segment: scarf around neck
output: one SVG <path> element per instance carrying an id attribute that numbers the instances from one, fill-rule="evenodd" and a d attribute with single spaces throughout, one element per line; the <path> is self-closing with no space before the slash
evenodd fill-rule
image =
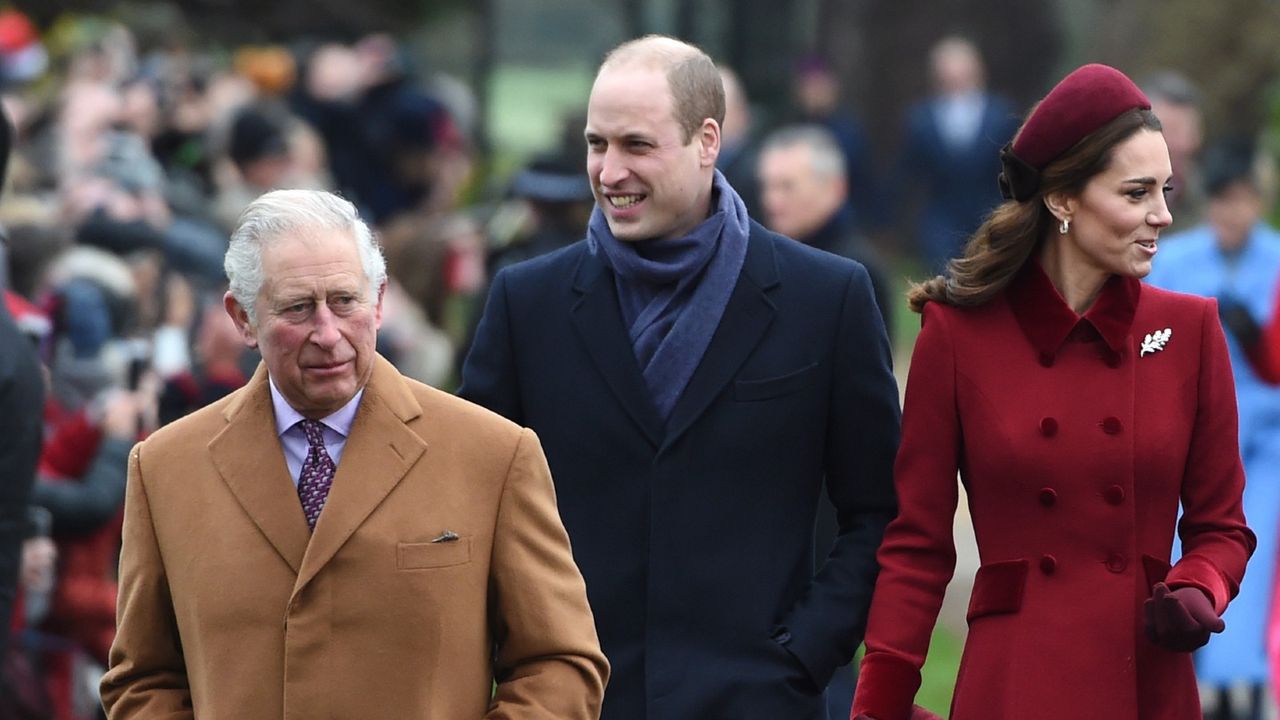
<path id="1" fill-rule="evenodd" d="M 714 210 L 709 217 L 682 237 L 626 242 L 615 239 L 599 206 L 593 210 L 588 229 L 588 248 L 613 272 L 623 318 L 643 376 L 659 414 L 667 420 L 701 360 L 722 317 L 744 262 L 750 223 L 744 202 L 717 169 L 713 181 Z"/>

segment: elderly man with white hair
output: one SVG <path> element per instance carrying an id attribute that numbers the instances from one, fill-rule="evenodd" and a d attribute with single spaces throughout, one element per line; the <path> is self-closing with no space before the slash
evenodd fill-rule
<path id="1" fill-rule="evenodd" d="M 290 190 L 267 193 L 245 209 L 224 263 L 231 285 L 224 302 L 246 345 L 259 349 L 264 361 L 245 388 L 160 430 L 131 451 L 120 575 L 119 630 L 101 690 L 109 718 L 360 718 L 597 718 L 609 666 L 600 651 L 583 584 L 559 518 L 546 461 L 534 434 L 473 405 L 406 378 L 374 351 L 387 268 L 371 233 L 349 202 L 325 192 Z"/>

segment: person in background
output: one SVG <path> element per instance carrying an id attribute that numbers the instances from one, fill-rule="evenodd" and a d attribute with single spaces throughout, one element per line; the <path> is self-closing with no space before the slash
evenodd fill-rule
<path id="1" fill-rule="evenodd" d="M 561 249 L 579 240 L 585 231 L 593 203 L 592 189 L 584 176 L 579 147 L 575 145 L 572 157 L 566 150 L 538 156 L 513 176 L 509 189 L 512 203 L 525 210 L 526 222 L 521 223 L 513 232 L 500 239 L 497 246 L 490 250 L 486 265 L 491 275 L 505 267 Z"/>
<path id="2" fill-rule="evenodd" d="M 1197 226 L 1203 221 L 1207 202 L 1199 158 L 1204 138 L 1202 104 L 1202 95 L 1196 86 L 1181 73 L 1168 69 L 1151 74 L 1139 84 L 1152 103 L 1152 110 L 1161 121 L 1175 177 L 1168 198 L 1170 209 L 1175 219 L 1174 229 L 1184 229 Z"/>
<path id="3" fill-rule="evenodd" d="M 957 471 L 965 488 L 981 560 L 967 612 L 969 630 L 950 713 L 951 720 L 1076 720 L 1080 718 L 1198 720 L 1202 718 L 1191 653 L 1225 628 L 1221 616 L 1237 593 L 1256 540 L 1241 511 L 1244 486 L 1230 358 L 1215 301 L 1144 285 L 1171 217 L 1163 195 L 1173 176 L 1168 153 L 1150 102 L 1121 71 L 1092 63 L 1069 73 L 1033 110 L 1001 157 L 1003 202 L 990 216 L 945 273 L 912 288 L 908 298 L 924 323 L 912 357 L 904 407 L 903 439 L 894 470 L 901 510 L 886 532 L 853 711 L 856 718 L 909 719 L 934 624 L 956 561 L 952 529 L 958 500 Z M 1169 565 L 1174 529 L 1181 535 L 1182 556 Z"/>
<path id="4" fill-rule="evenodd" d="M 246 351 L 234 323 L 223 310 L 221 300 L 209 299 L 201 310 L 196 327 L 193 365 L 165 378 L 158 402 L 158 422 L 162 426 L 216 401 L 245 384 L 247 380 L 243 368 Z"/>
<path id="5" fill-rule="evenodd" d="M 867 269 L 874 287 L 876 303 L 887 330 L 892 332 L 894 311 L 900 301 L 894 297 L 883 263 L 874 250 L 854 229 L 847 202 L 850 191 L 843 155 L 834 135 L 824 127 L 813 125 L 783 127 L 765 138 L 757 169 L 763 204 L 765 225 L 774 231 L 814 247 L 857 261 Z"/>
<path id="6" fill-rule="evenodd" d="M 649 36 L 620 44 L 607 55 L 592 86 L 585 129 L 587 173 L 597 200 L 585 241 L 498 273 L 464 368 L 460 394 L 538 432 L 546 445 L 563 517 L 587 585 L 603 648 L 615 670 L 601 716 L 607 720 L 732 718 L 736 720 L 822 720 L 828 717 L 823 692 L 835 671 L 849 662 L 859 644 L 881 531 L 895 512 L 890 466 L 897 442 L 898 397 L 887 339 L 865 269 L 851 261 L 801 245 L 750 221 L 744 203 L 716 166 L 725 109 L 720 74 L 705 52 L 671 37 Z M 839 533 L 815 573 L 814 520 L 824 491 L 839 511 Z"/>
<path id="7" fill-rule="evenodd" d="M 721 152 L 717 159 L 717 167 L 743 199 L 750 217 L 758 219 L 762 217 L 759 182 L 756 173 L 758 149 L 755 136 L 755 121 L 748 97 L 737 74 L 722 64 L 719 70 L 725 93 L 725 119 L 722 129 Z"/>
<path id="8" fill-rule="evenodd" d="M 919 214 L 914 223 L 918 254 L 929 272 L 941 271 L 947 261 L 959 254 L 967 240 L 1001 199 L 992 179 L 999 174 L 998 149 L 1012 138 L 1018 120 L 1010 101 L 987 90 L 983 62 L 978 49 L 969 39 L 951 35 L 939 41 L 929 53 L 935 95 L 908 110 L 899 175 L 899 197 L 910 203 Z"/>
<path id="9" fill-rule="evenodd" d="M 42 418 L 37 409 L 43 407 L 46 383 L 33 344 L 19 328 L 9 314 L 6 303 L 0 303 L 0 657 L 4 657 L 9 645 L 9 620 L 13 612 L 22 548 L 28 529 L 28 506 L 42 442 Z M 2 186 L 9 155 L 11 130 L 7 117 L 0 111 L 0 184 Z M 7 269 L 0 254 L 0 291 L 8 286 Z"/>
<path id="10" fill-rule="evenodd" d="M 855 112 L 842 98 L 841 80 L 835 69 L 827 59 L 819 55 L 811 54 L 802 58 L 795 67 L 793 85 L 796 111 L 792 120 L 796 124 L 814 124 L 824 126 L 835 136 L 845 157 L 846 178 L 852 190 L 847 201 L 847 208 L 852 214 L 854 226 L 861 233 L 884 226 L 889 219 L 885 209 L 883 191 L 873 174 L 873 163 L 866 131 Z"/>
<path id="11" fill-rule="evenodd" d="M 235 169 L 235 177 L 222 186 L 215 202 L 214 213 L 220 226 L 229 234 L 234 227 L 240 214 L 251 201 L 269 190 L 292 186 L 293 174 L 293 162 L 286 133 L 287 117 L 275 108 L 248 106 L 236 112 L 228 130 L 226 141 L 227 155 Z"/>
<path id="12" fill-rule="evenodd" d="M 1241 454 L 1247 479 L 1243 507 L 1261 548 L 1275 548 L 1280 511 L 1280 388 L 1270 387 L 1251 369 L 1246 350 L 1258 340 L 1257 322 L 1269 322 L 1277 294 L 1277 279 L 1280 275 L 1280 233 L 1264 222 L 1267 189 L 1253 142 L 1230 140 L 1211 146 L 1204 154 L 1200 175 L 1207 198 L 1205 224 L 1169 236 L 1147 282 L 1166 289 L 1216 298 L 1227 334 L 1239 410 Z M 1201 683 L 1211 688 L 1216 707 L 1205 715 L 1210 720 L 1262 720 L 1268 671 L 1264 634 L 1258 630 L 1266 626 L 1276 559 L 1273 553 L 1261 552 L 1250 562 L 1249 579 L 1223 619 L 1228 625 L 1222 636 L 1196 654 L 1196 670 Z M 1232 687 L 1245 685 L 1248 694 L 1242 707 L 1232 701 Z"/>

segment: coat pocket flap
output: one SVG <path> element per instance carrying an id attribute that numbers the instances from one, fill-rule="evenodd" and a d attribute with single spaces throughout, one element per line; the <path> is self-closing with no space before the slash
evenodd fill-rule
<path id="1" fill-rule="evenodd" d="M 1148 592 L 1157 583 L 1165 581 L 1171 569 L 1171 563 L 1144 553 L 1141 557 L 1147 583 Z"/>
<path id="2" fill-rule="evenodd" d="M 440 568 L 463 564 L 470 562 L 471 538 L 462 537 L 450 542 L 422 543 L 399 543 L 397 549 L 397 567 L 402 570 Z"/>
<path id="3" fill-rule="evenodd" d="M 976 573 L 973 590 L 966 618 L 970 622 L 978 618 L 991 615 L 1016 613 L 1020 610 L 1025 589 L 1028 570 L 1028 561 L 1020 559 L 993 563 L 981 566 Z"/>
<path id="4" fill-rule="evenodd" d="M 734 384 L 733 396 L 736 401 L 757 401 L 785 395 L 800 389 L 811 381 L 821 363 L 815 362 L 798 370 L 780 376 L 757 380 L 737 380 Z"/>

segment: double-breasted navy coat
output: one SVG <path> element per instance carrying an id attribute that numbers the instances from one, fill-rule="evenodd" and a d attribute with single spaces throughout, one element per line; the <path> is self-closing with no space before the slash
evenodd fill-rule
<path id="1" fill-rule="evenodd" d="M 620 314 L 614 277 L 582 243 L 504 270 L 496 278 L 465 369 L 462 395 L 535 430 L 544 444 L 576 560 L 584 575 L 603 648 L 613 667 L 602 717 L 608 720 L 813 720 L 827 717 L 820 693 L 834 669 L 849 661 L 862 637 L 876 567 L 874 552 L 896 508 L 890 471 L 898 440 L 899 406 L 888 345 L 866 271 L 858 264 L 796 243 L 753 223 L 743 270 L 712 340 L 685 391 L 665 423 L 653 407 Z M 814 574 L 813 528 L 819 493 L 826 491 L 839 511 L 841 530 L 826 563 Z"/>

